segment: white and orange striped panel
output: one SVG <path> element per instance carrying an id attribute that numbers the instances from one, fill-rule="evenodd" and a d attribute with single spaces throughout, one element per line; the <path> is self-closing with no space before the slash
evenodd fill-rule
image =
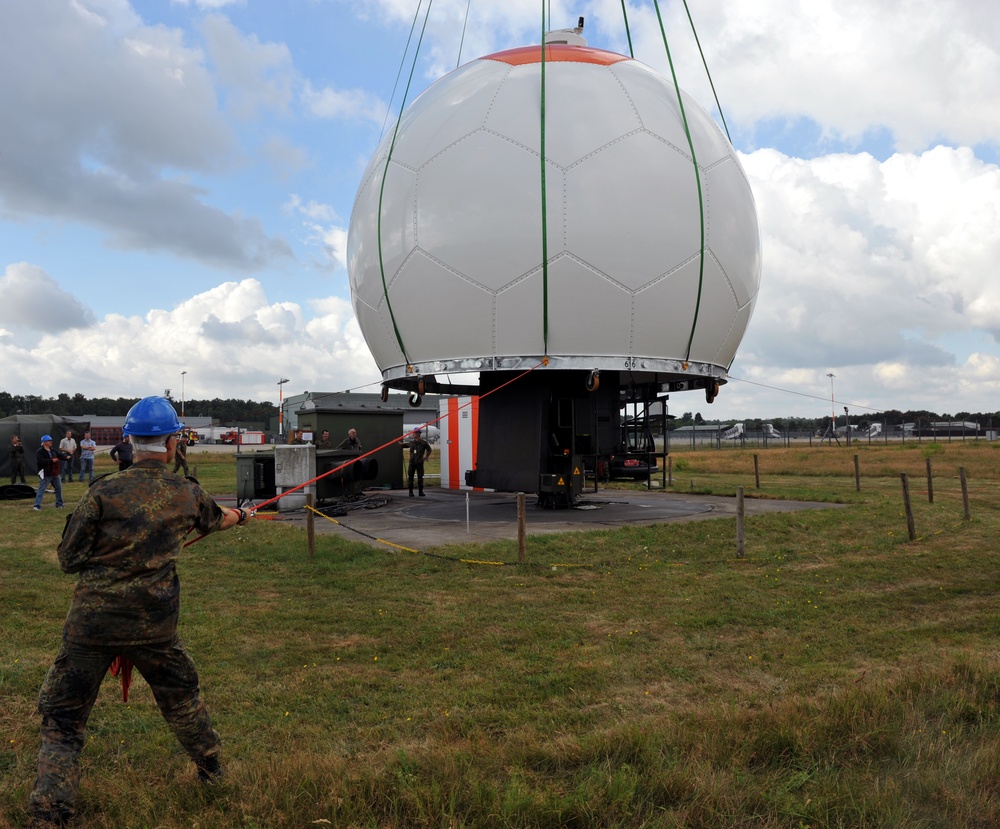
<path id="1" fill-rule="evenodd" d="M 479 396 L 467 396 L 446 398 L 439 403 L 440 425 L 441 488 L 461 490 L 472 489 L 482 492 L 482 488 L 467 487 L 465 481 L 465 471 L 475 469 L 477 460 Z"/>

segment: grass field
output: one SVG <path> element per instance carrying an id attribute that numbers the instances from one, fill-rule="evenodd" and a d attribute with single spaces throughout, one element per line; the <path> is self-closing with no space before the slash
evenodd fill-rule
<path id="1" fill-rule="evenodd" d="M 989 443 L 768 450 L 758 453 L 759 491 L 751 451 L 679 452 L 672 456 L 674 490 L 816 500 L 842 502 L 847 508 L 766 515 L 746 519 L 746 557 L 736 559 L 734 518 L 529 538 L 529 566 L 477 566 L 319 535 L 314 560 L 307 559 L 304 530 L 262 520 L 189 546 L 178 563 L 184 590 L 181 633 L 199 667 L 204 695 L 224 741 L 227 783 L 203 789 L 164 724 L 143 681 L 136 679 L 128 706 L 109 677 L 89 723 L 80 804 L 82 827 L 761 827 L 994 827 L 1000 824 L 1000 635 L 997 611 L 1000 452 Z M 27 502 L 0 502 L 0 700 L 0 828 L 24 826 L 38 743 L 37 690 L 56 650 L 74 579 L 59 572 L 55 552 L 65 513 L 49 508 L 37 515 Z M 193 451 L 190 460 L 211 492 L 234 491 L 235 459 Z M 425 550 L 486 560 L 516 560 L 516 544 Z M 900 472 L 909 475 L 917 539 L 909 542 L 901 497 Z M 963 520 L 958 468 L 969 480 L 971 520 Z M 933 504 L 927 495 L 927 459 L 933 471 Z M 853 456 L 858 455 L 862 489 L 856 490 Z M 66 495 L 71 507 L 83 488 L 75 483 Z"/>

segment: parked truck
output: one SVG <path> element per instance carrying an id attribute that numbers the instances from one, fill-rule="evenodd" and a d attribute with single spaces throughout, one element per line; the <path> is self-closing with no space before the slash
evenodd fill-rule
<path id="1" fill-rule="evenodd" d="M 265 443 L 265 432 L 245 430 L 240 430 L 231 430 L 223 433 L 220 438 L 220 442 L 224 444 L 235 445 L 261 445 Z"/>

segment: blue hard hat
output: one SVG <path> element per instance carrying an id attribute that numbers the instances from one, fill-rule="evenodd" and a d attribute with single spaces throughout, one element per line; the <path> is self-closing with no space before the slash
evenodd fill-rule
<path id="1" fill-rule="evenodd" d="M 167 398 L 158 396 L 150 396 L 138 401 L 128 412 L 122 431 L 123 435 L 134 436 L 162 436 L 172 434 L 181 430 L 185 427 L 179 420 L 173 405 Z"/>
<path id="2" fill-rule="evenodd" d="M 43 443 L 47 441 L 51 441 L 52 439 L 51 435 L 46 434 L 41 437 L 41 442 Z"/>

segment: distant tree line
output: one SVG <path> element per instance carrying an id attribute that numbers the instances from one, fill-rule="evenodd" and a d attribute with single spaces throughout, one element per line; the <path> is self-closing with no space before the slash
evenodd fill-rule
<path id="1" fill-rule="evenodd" d="M 850 411 L 850 421 L 854 424 L 882 423 L 888 428 L 906 423 L 923 423 L 943 421 L 961 421 L 976 422 L 983 426 L 991 423 L 1000 424 L 1000 412 L 978 412 L 937 413 L 926 410 L 889 410 L 882 412 L 859 411 Z M 830 415 L 813 418 L 794 417 L 780 418 L 732 418 L 728 420 L 706 420 L 700 412 L 685 412 L 669 423 L 671 428 L 696 425 L 731 425 L 736 422 L 743 422 L 748 430 L 761 430 L 764 423 L 770 423 L 780 430 L 795 431 L 809 431 L 826 429 L 830 423 Z M 839 426 L 843 426 L 845 420 L 842 406 L 837 412 L 837 421 Z"/>
<path id="2" fill-rule="evenodd" d="M 72 396 L 63 393 L 53 398 L 30 395 L 14 395 L 0 390 L 0 418 L 18 414 L 50 414 L 73 417 L 88 415 L 124 417 L 138 398 L 89 398 L 78 392 Z M 186 416 L 209 417 L 221 423 L 266 423 L 278 413 L 274 403 L 248 400 L 215 398 L 210 400 L 185 400 L 184 407 Z M 965 421 L 1000 424 L 1000 412 L 977 412 L 937 413 L 925 410 L 870 412 L 860 410 L 849 414 L 854 424 L 879 422 L 891 427 L 906 423 L 925 423 L 935 421 Z M 728 420 L 707 420 L 698 412 L 688 411 L 671 421 L 670 428 L 694 425 L 722 425 L 742 421 L 749 430 L 761 429 L 764 423 L 772 423 L 776 428 L 794 431 L 825 429 L 829 424 L 829 415 L 812 418 L 795 417 L 781 418 L 732 418 Z M 842 408 L 837 411 L 838 424 L 843 425 Z"/>
<path id="3" fill-rule="evenodd" d="M 124 417 L 139 398 L 89 398 L 78 392 L 72 396 L 63 393 L 53 398 L 30 395 L 14 395 L 2 390 L 0 394 L 0 418 L 18 414 L 48 414 L 70 417 L 81 417 L 85 415 Z M 272 403 L 247 400 L 214 398 L 210 400 L 185 400 L 184 405 L 185 416 L 208 417 L 223 423 L 250 422 L 266 423 L 270 418 L 277 416 L 277 406 Z M 179 412 L 181 407 L 179 401 L 175 401 Z"/>

